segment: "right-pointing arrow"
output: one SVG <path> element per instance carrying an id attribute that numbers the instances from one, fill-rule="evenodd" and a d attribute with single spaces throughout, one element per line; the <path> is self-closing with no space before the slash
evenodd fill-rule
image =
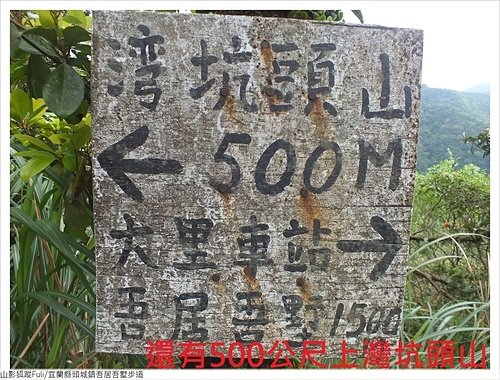
<path id="1" fill-rule="evenodd" d="M 382 218 L 378 216 L 373 216 L 370 221 L 372 228 L 381 235 L 383 239 L 369 240 L 341 240 L 337 243 L 337 247 L 344 252 L 386 252 L 381 261 L 376 264 L 369 277 L 373 281 L 377 280 L 385 273 L 403 244 L 399 235 L 393 228 L 391 224 L 387 222 Z"/>

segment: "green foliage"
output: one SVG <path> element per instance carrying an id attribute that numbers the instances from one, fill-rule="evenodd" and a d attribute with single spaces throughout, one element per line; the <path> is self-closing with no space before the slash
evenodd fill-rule
<path id="1" fill-rule="evenodd" d="M 358 19 L 361 23 L 364 23 L 364 19 L 362 13 L 362 11 L 360 10 L 351 10 L 351 11 Z"/>
<path id="2" fill-rule="evenodd" d="M 412 230 L 407 281 L 403 329 L 401 338 L 405 341 L 412 339 L 418 342 L 429 340 L 450 339 L 468 348 L 471 341 L 476 340 L 476 358 L 481 357 L 480 350 L 482 344 L 489 348 L 490 331 L 489 326 L 489 256 L 490 212 L 489 193 L 490 187 L 488 175 L 473 165 L 467 165 L 460 169 L 452 157 L 428 169 L 428 174 L 417 174 L 415 185 L 412 222 Z M 460 354 L 455 349 L 455 358 Z M 425 346 L 421 352 L 426 355 Z"/>
<path id="3" fill-rule="evenodd" d="M 294 10 L 290 11 L 289 10 L 291 18 L 308 19 L 322 21 L 327 21 L 344 22 L 344 15 L 342 10 Z M 352 10 L 351 12 L 356 16 L 361 23 L 364 23 L 363 16 L 361 10 Z"/>
<path id="4" fill-rule="evenodd" d="M 70 236 L 59 230 L 61 215 L 64 211 L 64 196 L 61 188 L 53 181 L 42 175 L 35 176 L 27 182 L 20 180 L 20 172 L 28 165 L 24 157 L 14 155 L 11 162 L 11 220 L 16 236 L 16 242 L 11 248 L 11 327 L 11 347 L 12 363 L 22 360 L 37 368 L 66 367 L 71 364 L 65 362 L 69 357 L 75 360 L 77 351 L 88 353 L 93 338 L 92 325 L 83 322 L 92 319 L 94 301 L 95 271 L 93 253 L 90 248 L 93 243 L 91 239 L 84 245 L 77 242 Z M 56 331 L 67 339 L 58 342 L 49 331 Z M 62 353 L 72 346 L 73 355 Z M 39 326 L 43 326 L 39 334 L 33 334 Z M 42 352 L 51 353 L 49 357 L 41 355 Z M 79 302 L 70 302 L 76 298 Z M 12 154 L 17 151 L 12 147 Z M 65 183 L 61 177 L 59 182 Z M 30 344 L 32 336 L 34 341 Z"/>
<path id="5" fill-rule="evenodd" d="M 81 26 L 87 27 L 89 17 L 80 11 L 39 11 L 35 12 L 13 11 L 11 15 L 11 31 L 13 35 L 20 37 L 11 41 L 11 75 L 16 79 L 11 82 L 11 135 L 20 144 L 14 155 L 29 158 L 19 171 L 20 179 L 27 181 L 48 168 L 52 169 L 61 177 L 63 198 L 64 202 L 62 216 L 66 232 L 72 232 L 74 237 L 82 241 L 87 240 L 86 230 L 92 225 L 90 166 L 91 117 L 87 112 L 90 99 L 88 88 L 90 53 L 90 33 Z"/>
<path id="6" fill-rule="evenodd" d="M 23 70 L 13 85 L 26 88 L 31 97 L 36 99 L 43 98 L 48 108 L 47 112 L 53 113 L 61 119 L 66 119 L 82 107 L 83 102 L 89 103 L 90 54 L 90 34 L 85 28 L 88 23 L 88 17 L 80 11 L 38 11 L 34 12 L 14 11 L 11 14 L 11 59 L 20 66 L 12 67 L 16 71 Z"/>
<path id="7" fill-rule="evenodd" d="M 77 110 L 82 102 L 84 97 L 84 83 L 81 76 L 77 74 L 73 68 L 66 63 L 62 63 L 50 73 L 43 87 L 43 96 L 48 108 L 54 112 L 61 119 L 69 116 Z"/>
<path id="8" fill-rule="evenodd" d="M 340 10 L 331 10 L 333 11 L 325 10 L 292 10 L 289 15 L 293 18 L 305 19 L 309 19 L 321 21 L 343 21 L 343 12 Z"/>
<path id="9" fill-rule="evenodd" d="M 489 193 L 490 189 L 489 176 L 473 165 L 467 165 L 459 169 L 453 158 L 450 158 L 429 169 L 427 175 L 417 174 L 415 187 L 413 227 L 414 234 L 424 233 L 428 236 L 444 233 L 464 232 L 471 233 L 489 233 L 490 208 Z"/>
<path id="10" fill-rule="evenodd" d="M 468 136 L 464 134 L 463 142 L 472 144 L 471 153 L 474 153 L 474 148 L 477 148 L 484 152 L 482 155 L 484 157 L 490 156 L 490 132 L 489 128 L 479 133 L 477 136 Z"/>
<path id="11" fill-rule="evenodd" d="M 195 13 L 210 13 L 230 15 L 237 15 L 252 16 L 265 17 L 288 18 L 294 18 L 306 20 L 328 21 L 337 22 L 344 22 L 344 12 L 341 10 L 221 10 L 199 10 L 190 12 Z M 361 10 L 352 10 L 352 12 L 362 24 L 364 22 Z M 163 11 L 167 13 L 171 11 Z"/>
<path id="12" fill-rule="evenodd" d="M 463 346 L 468 353 L 472 342 L 475 342 L 474 358 L 479 361 L 481 357 L 481 351 L 483 344 L 486 348 L 486 354 L 489 358 L 489 345 L 490 327 L 484 323 L 484 316 L 488 315 L 490 302 L 480 302 L 468 301 L 445 304 L 435 311 L 430 307 L 413 306 L 409 305 L 408 309 L 405 309 L 400 340 L 405 343 L 412 341 L 423 346 L 418 351 L 425 368 L 429 360 L 428 341 L 454 341 L 454 347 L 455 369 L 460 368 L 460 356 L 459 347 Z"/>
<path id="13" fill-rule="evenodd" d="M 489 128 L 490 121 L 489 114 L 489 94 L 459 92 L 450 90 L 429 88 L 423 85 L 422 90 L 422 102 L 420 120 L 419 143 L 417 162 L 417 170 L 422 173 L 432 166 L 448 158 L 450 151 L 461 165 L 473 164 L 485 170 L 489 170 L 489 160 L 486 156 L 473 155 L 468 147 L 463 143 L 464 135 L 474 135 L 479 134 Z"/>

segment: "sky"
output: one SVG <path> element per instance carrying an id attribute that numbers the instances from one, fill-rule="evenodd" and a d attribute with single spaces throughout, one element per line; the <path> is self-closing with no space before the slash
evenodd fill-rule
<path id="1" fill-rule="evenodd" d="M 367 1 L 359 6 L 363 13 L 365 23 L 397 27 L 421 29 L 424 31 L 424 44 L 422 82 L 430 87 L 464 90 L 472 86 L 491 81 L 494 76 L 498 74 L 499 1 L 482 2 L 460 1 L 432 2 L 409 2 L 405 1 L 391 2 L 375 2 L 370 5 Z M 346 20 L 352 22 L 357 22 L 356 17 L 348 12 Z"/>

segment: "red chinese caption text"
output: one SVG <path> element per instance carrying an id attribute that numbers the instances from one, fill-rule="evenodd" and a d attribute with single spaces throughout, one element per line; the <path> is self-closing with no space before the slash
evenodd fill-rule
<path id="1" fill-rule="evenodd" d="M 429 340 L 424 344 L 411 341 L 405 344 L 399 341 L 396 346 L 391 346 L 390 342 L 383 340 L 364 340 L 362 349 L 350 348 L 345 340 L 341 342 L 340 349 L 340 355 L 330 365 L 323 362 L 320 357 L 326 354 L 326 342 L 321 340 L 303 340 L 301 352 L 298 356 L 286 340 L 276 340 L 271 347 L 266 349 L 260 342 L 255 342 L 245 345 L 240 342 L 232 342 L 227 348 L 227 356 L 224 352 L 224 342 L 199 342 L 189 341 L 176 344 L 180 353 L 177 358 L 174 353 L 175 346 L 173 340 L 148 340 L 146 348 L 147 368 L 160 368 L 165 369 L 190 366 L 196 368 L 215 368 L 224 367 L 240 368 L 246 363 L 253 368 L 261 367 L 266 356 L 270 359 L 269 368 L 301 368 L 305 367 L 334 368 L 342 369 L 349 368 L 453 368 L 459 365 L 460 368 L 486 368 L 487 357 L 486 346 L 482 344 L 479 355 L 476 349 L 476 342 L 471 340 L 470 344 L 458 346 L 458 356 L 454 340 Z M 207 356 L 213 358 L 210 362 L 204 363 Z M 210 354 L 205 354 L 205 348 L 209 348 Z M 176 366 L 176 358 L 180 361 Z"/>

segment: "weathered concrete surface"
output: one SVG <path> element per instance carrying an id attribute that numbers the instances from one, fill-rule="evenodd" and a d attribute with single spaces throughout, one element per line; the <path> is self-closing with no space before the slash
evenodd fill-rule
<path id="1" fill-rule="evenodd" d="M 287 339 L 299 346 L 304 339 L 325 340 L 328 354 L 338 356 L 340 342 L 345 339 L 358 348 L 363 339 L 395 339 L 402 307 L 418 132 L 422 38 L 421 31 L 368 26 L 227 16 L 110 12 L 94 12 L 92 87 L 94 134 L 94 198 L 97 263 L 97 351 L 143 353 L 147 339 L 223 341 L 226 349 L 236 339 L 260 340 L 267 351 L 275 340 Z M 207 232 L 194 243 L 188 230 L 195 218 Z M 187 270 L 193 251 L 206 256 L 195 259 L 199 269 Z M 267 156 L 262 154 L 279 139 L 283 148 Z M 149 36 L 155 50 L 141 49 L 140 39 Z M 255 227 L 252 252 L 249 227 L 253 219 Z M 276 187 L 287 168 L 291 174 Z M 314 234 L 315 223 L 326 230 Z M 250 295 L 255 306 L 245 306 Z M 321 191 L 331 175 L 328 189 Z"/>

